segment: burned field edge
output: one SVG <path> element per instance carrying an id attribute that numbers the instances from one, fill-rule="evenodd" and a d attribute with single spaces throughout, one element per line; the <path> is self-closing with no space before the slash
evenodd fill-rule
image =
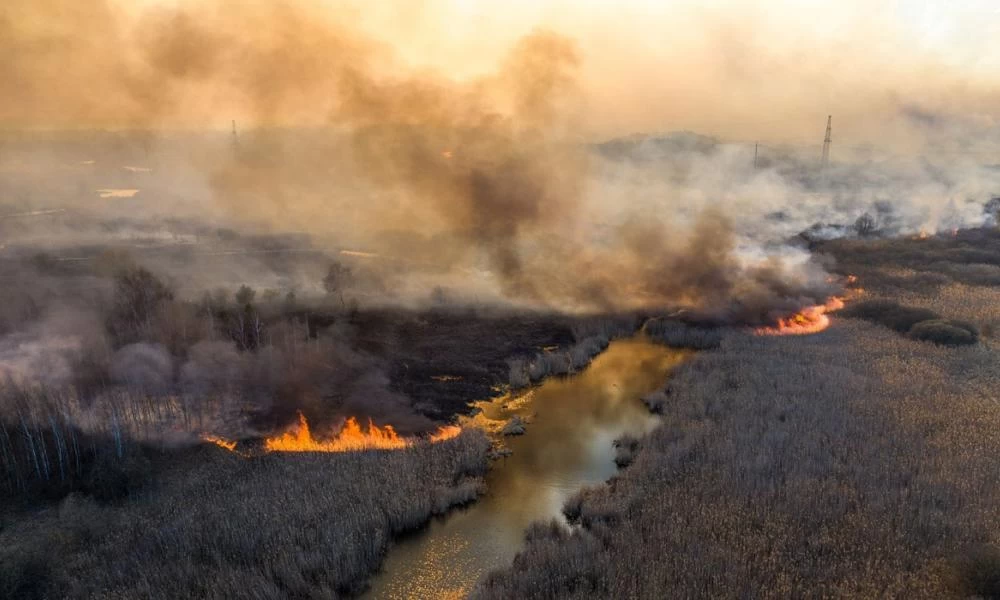
<path id="1" fill-rule="evenodd" d="M 409 458 L 387 458 L 387 452 L 366 452 L 351 460 L 338 455 L 315 458 L 316 463 L 292 457 L 288 469 L 303 468 L 302 478 L 315 469 L 325 469 L 337 482 L 354 484 L 358 478 L 381 482 L 375 487 L 352 492 L 351 502 L 379 496 L 381 504 L 349 527 L 341 522 L 325 533 L 338 536 L 344 531 L 380 531 L 372 549 L 345 570 L 348 559 L 342 559 L 336 568 L 316 562 L 314 544 L 349 552 L 351 544 L 362 543 L 354 533 L 324 542 L 311 534 L 298 535 L 296 528 L 301 522 L 281 514 L 268 534 L 294 550 L 294 560 L 281 562 L 281 571 L 260 563 L 248 563 L 245 542 L 234 541 L 241 526 L 233 521 L 233 531 L 229 531 L 228 516 L 218 511 L 263 497 L 275 498 L 274 511 L 293 508 L 311 514 L 327 503 L 347 502 L 338 491 L 323 489 L 301 494 L 280 487 L 278 482 L 253 481 L 261 488 L 239 482 L 249 467 L 237 467 L 231 486 L 223 473 L 234 465 L 254 463 L 214 448 L 170 449 L 138 442 L 128 443 L 113 426 L 94 438 L 59 428 L 59 421 L 41 422 L 25 437 L 53 447 L 47 466 L 23 463 L 28 472 L 50 469 L 49 476 L 83 456 L 83 468 L 68 486 L 34 487 L 26 491 L 36 505 L 26 514 L 21 507 L 6 504 L 3 564 L 5 589 L 25 597 L 44 597 L 53 593 L 69 597 L 99 596 L 141 581 L 153 595 L 168 577 L 185 577 L 201 586 L 181 593 L 220 597 L 239 592 L 241 580 L 254 581 L 265 589 L 264 597 L 355 594 L 374 570 L 393 535 L 426 522 L 431 515 L 457 503 L 469 501 L 479 493 L 486 452 L 485 442 L 462 436 L 448 448 L 463 458 L 441 472 L 426 475 L 419 486 L 398 482 L 396 468 L 415 473 L 424 461 L 440 461 L 433 452 L 447 452 L 424 444 L 398 454 Z M 421 312 L 307 307 L 304 302 L 294 307 L 254 300 L 243 304 L 231 303 L 210 310 L 218 331 L 227 336 L 240 329 L 228 326 L 248 314 L 247 303 L 267 328 L 268 319 L 297 321 L 302 339 L 315 340 L 332 330 L 342 330 L 350 341 L 350 357 L 359 354 L 374 358 L 385 378 L 384 389 L 413 398 L 415 412 L 433 422 L 466 410 L 468 400 L 491 395 L 499 385 L 535 384 L 546 376 L 570 373 L 590 360 L 573 361 L 603 349 L 612 338 L 633 333 L 641 326 L 648 336 L 668 345 L 702 349 L 719 348 L 704 356 L 726 355 L 735 340 L 756 340 L 762 349 L 806 343 L 819 348 L 834 333 L 821 335 L 811 342 L 757 338 L 729 329 L 673 319 L 650 319 L 643 315 L 578 319 L 555 315 L 483 312 L 472 309 L 440 309 Z M 97 566 L 91 571 L 74 571 L 74 566 L 94 559 L 88 550 L 94 543 L 106 545 L 119 536 L 124 525 L 158 520 L 177 535 L 169 543 L 178 543 L 199 560 L 185 564 L 185 573 L 153 574 L 155 569 L 137 565 L 129 572 L 130 581 L 105 579 Z M 178 532 L 163 504 L 205 473 L 205 469 L 220 469 L 209 478 L 225 483 L 212 493 L 200 491 L 186 500 L 198 515 L 189 525 L 201 518 L 221 520 L 218 540 L 190 531 Z M 634 518 L 623 519 L 612 505 L 619 499 L 604 500 L 603 491 L 585 491 L 576 499 L 579 506 L 571 513 L 589 528 L 621 524 Z M 646 440 L 623 440 L 620 464 L 633 463 L 624 476 L 643 465 L 650 446 L 661 435 L 659 431 Z M 908 306 L 925 307 L 947 317 L 966 319 L 970 316 L 935 302 L 934 297 L 912 293 L 899 295 Z M 535 541 L 557 547 L 583 532 L 569 537 L 544 527 L 531 529 L 525 557 L 532 555 Z M 775 385 L 748 366 L 738 378 L 726 374 L 723 390 L 742 389 L 741 377 L 748 377 L 757 385 Z M 984 331 L 981 342 L 960 352 L 993 351 L 987 314 L 973 324 Z M 887 297 L 894 289 L 870 274 L 862 281 L 873 297 Z M 609 581 L 605 575 L 588 571 L 589 590 L 619 589 L 620 581 Z M 674 413 L 676 399 L 688 397 L 683 388 L 674 387 L 661 408 L 666 415 Z M 391 490 L 406 490 L 416 508 L 409 508 L 385 495 Z M 898 337 L 895 343 L 944 352 L 959 351 Z M 697 453 L 682 461 L 684 472 L 699 471 L 699 457 Z M 990 289 L 952 281 L 942 283 L 941 290 L 961 285 L 978 293 Z M 506 585 L 499 574 L 484 582 L 484 591 Z M 123 397 L 123 406 L 136 405 L 149 412 L 148 397 L 140 401 Z M 697 411 L 693 426 L 699 429 L 715 426 Z M 536 568 L 527 557 L 514 564 L 527 573 Z M 964 534 L 946 541 L 953 550 L 958 541 L 979 539 Z M 74 519 L 106 525 L 107 529 L 74 525 Z M 157 562 L 155 548 L 135 560 Z M 786 540 L 786 557 L 797 560 L 793 543 Z M 103 560 L 112 560 L 116 552 L 104 546 Z M 965 496 L 950 496 L 947 501 L 963 505 Z M 551 590 L 555 596 L 577 593 L 569 589 Z M 39 550 L 48 544 L 56 550 L 50 555 Z M 16 422 L 6 421 L 7 431 L 16 431 Z M 843 424 L 844 415 L 825 415 Z M 814 582 L 806 572 L 799 584 Z M 613 492 L 621 485 L 617 479 L 608 488 Z M 716 371 L 714 367 L 703 374 L 709 380 Z M 263 462 L 284 461 L 286 457 L 273 457 Z M 215 574 L 239 572 L 216 580 Z M 677 381 L 691 383 L 681 372 Z M 134 515 L 131 523 L 118 513 Z M 728 559 L 716 557 L 722 569 Z M 71 450 L 69 440 L 74 439 L 78 449 Z M 854 267 L 844 261 L 845 274 Z M 629 506 L 642 504 L 632 496 Z M 806 370 L 805 357 L 797 369 Z M 269 512 L 255 512 L 262 520 Z M 59 407 L 59 398 L 47 400 Z M 219 509 L 211 513 L 208 503 Z M 429 489 L 422 484 L 436 481 Z M 87 447 L 97 452 L 87 456 Z M 896 268 L 888 262 L 882 268 Z M 323 403 L 338 398 L 322 398 Z"/>
<path id="2" fill-rule="evenodd" d="M 87 283 L 59 290 L 58 309 L 68 294 L 87 321 L 70 325 L 97 333 L 98 343 L 70 356 L 69 379 L 26 386 L 9 378 L 1 387 L 0 454 L 3 464 L 0 593 L 12 597 L 106 597 L 136 589 L 157 597 L 234 597 L 253 585 L 265 597 L 356 595 L 379 564 L 391 538 L 481 494 L 489 444 L 476 430 L 437 444 L 419 443 L 401 451 L 243 457 L 206 444 L 191 445 L 191 438 L 162 435 L 177 426 L 187 432 L 218 426 L 221 416 L 248 417 L 258 435 L 283 427 L 286 415 L 274 409 L 300 408 L 331 419 L 356 407 L 346 395 L 309 396 L 315 381 L 326 376 L 357 395 L 370 391 L 413 400 L 394 409 L 412 409 L 410 428 L 416 431 L 469 410 L 468 401 L 486 397 L 510 383 L 512 359 L 549 365 L 539 357 L 570 355 L 578 345 L 573 371 L 583 367 L 615 337 L 633 334 L 643 319 L 637 315 L 581 317 L 487 309 L 442 307 L 424 311 L 352 308 L 335 301 L 259 297 L 245 286 L 232 297 L 208 296 L 200 301 L 180 300 L 156 274 L 130 261 L 100 273 L 36 260 L 31 272 L 45 271 L 48 284 Z M 47 318 L 49 297 L 31 286 L 12 306 L 20 314 L 5 313 L 5 327 L 25 316 L 30 324 Z M 284 405 L 264 404 L 252 392 L 260 387 L 284 400 Z M 346 518 L 318 524 L 319 513 L 332 509 Z M 569 372 L 534 368 L 531 381 Z M 345 372 L 325 370 L 323 361 L 343 361 Z M 277 378 L 258 379 L 258 370 L 277 368 Z M 251 522 L 245 515 L 248 504 L 261 504 Z M 192 368 L 200 360 L 222 378 Z M 110 573 L 99 566 L 113 563 L 127 565 Z M 254 554 L 261 543 L 277 554 Z M 388 420 L 408 413 L 382 415 Z"/>
<path id="3" fill-rule="evenodd" d="M 0 593 L 7 598 L 100 598 L 141 596 L 163 598 L 241 598 L 250 593 L 259 598 L 332 598 L 356 595 L 377 568 L 393 536 L 422 526 L 434 515 L 475 498 L 481 492 L 488 442 L 480 432 L 470 431 L 444 442 L 391 451 L 265 455 L 250 460 L 208 444 L 173 452 L 156 458 L 157 477 L 118 501 L 103 501 L 81 494 L 71 494 L 57 505 L 33 513 L 29 518 L 8 516 L 0 536 Z"/>
<path id="4" fill-rule="evenodd" d="M 1000 381 L 995 335 L 1000 318 L 1000 288 L 988 275 L 1000 272 L 1000 231 L 983 229 L 929 237 L 831 241 L 812 248 L 833 256 L 840 274 L 858 274 L 865 298 L 837 314 L 832 328 L 812 336 L 762 337 L 729 330 L 715 348 L 680 366 L 665 389 L 648 396 L 647 403 L 664 421 L 646 438 L 619 441 L 621 473 L 606 484 L 583 489 L 565 504 L 564 513 L 576 527 L 567 529 L 556 522 L 535 524 L 525 533 L 525 547 L 510 567 L 485 576 L 473 594 L 475 598 L 549 598 L 686 596 L 821 597 L 1000 597 L 1000 487 L 995 466 L 1000 454 L 1000 407 L 993 392 Z M 956 329 L 927 335 L 925 323 Z"/>

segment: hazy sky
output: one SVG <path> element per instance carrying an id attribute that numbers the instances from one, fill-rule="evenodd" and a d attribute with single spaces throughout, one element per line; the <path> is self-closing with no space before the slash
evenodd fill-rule
<path id="1" fill-rule="evenodd" d="M 379 0 L 339 0 L 241 3 L 230 0 L 84 0 L 7 0 L 0 11 L 0 51 L 13 58 L 5 68 L 15 74 L 0 81 L 0 127 L 42 126 L 70 120 L 112 121 L 120 103 L 109 99 L 105 112 L 92 106 L 72 117 L 74 103 L 62 97 L 105 92 L 113 96 L 115 83 L 99 81 L 121 56 L 146 61 L 149 55 L 120 48 L 156 37 L 148 15 L 195 10 L 191 27 L 226 28 L 227 15 L 273 5 L 302 8 L 308 21 L 321 20 L 379 45 L 398 67 L 433 72 L 439 77 L 465 82 L 494 73 L 517 39 L 541 28 L 573 39 L 580 59 L 577 77 L 581 132 L 598 137 L 635 132 L 689 129 L 739 139 L 801 142 L 815 140 L 827 114 L 835 114 L 838 140 L 861 144 L 894 140 L 905 146 L 913 135 L 906 122 L 915 114 L 936 126 L 958 120 L 961 127 L 992 128 L 1000 117 L 1000 7 L 992 0 L 777 0 L 752 2 L 736 0 Z M 240 112 L 210 83 L 215 77 L 201 77 L 198 88 L 185 89 L 185 102 L 204 104 L 209 97 L 220 114 L 215 125 Z M 337 59 L 319 45 L 310 63 Z M 200 122 L 214 118 L 201 109 L 186 121 Z M 234 32 L 253 39 L 259 31 Z M 191 50 L 191 63 L 197 63 L 197 50 Z M 176 115 L 157 115 L 169 123 Z M 103 30 L 113 20 L 113 35 Z"/>

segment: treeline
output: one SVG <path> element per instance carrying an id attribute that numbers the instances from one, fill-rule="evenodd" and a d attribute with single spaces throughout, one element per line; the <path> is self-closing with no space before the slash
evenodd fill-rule
<path id="1" fill-rule="evenodd" d="M 7 353 L 5 379 L 0 380 L 0 498 L 50 496 L 74 490 L 116 495 L 119 485 L 98 483 L 129 467 L 143 444 L 168 445 L 194 442 L 203 431 L 235 436 L 256 431 L 269 433 L 289 423 L 301 409 L 321 428 L 346 416 L 370 417 L 380 424 L 390 422 L 405 434 L 432 429 L 434 422 L 415 413 L 407 396 L 391 391 L 382 359 L 357 349 L 350 334 L 351 314 L 337 298 L 329 298 L 318 324 L 309 323 L 311 313 L 292 297 L 258 300 L 254 291 L 245 285 L 232 296 L 217 291 L 196 302 L 177 298 L 170 285 L 145 268 L 126 261 L 108 275 L 107 286 L 82 295 L 79 278 L 31 279 L 31 270 L 18 273 L 25 281 L 25 290 L 6 290 L 3 295 L 11 300 L 2 310 L 6 337 L 0 339 L 0 352 Z M 335 292 L 347 276 L 341 266 L 326 287 Z"/>

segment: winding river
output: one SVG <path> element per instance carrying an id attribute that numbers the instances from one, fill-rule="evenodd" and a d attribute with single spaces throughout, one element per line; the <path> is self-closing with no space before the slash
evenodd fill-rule
<path id="1" fill-rule="evenodd" d="M 567 498 L 582 487 L 609 479 L 615 472 L 613 441 L 624 433 L 644 434 L 657 423 L 638 398 L 663 384 L 671 369 L 686 356 L 685 352 L 666 348 L 639 337 L 615 342 L 582 373 L 569 378 L 551 379 L 522 396 L 481 402 L 479 421 L 496 425 L 517 414 L 528 422 L 525 435 L 505 438 L 513 454 L 494 463 L 486 478 L 488 493 L 467 508 L 454 511 L 394 544 L 365 597 L 370 599 L 463 598 L 471 591 L 477 580 L 491 570 L 508 566 L 521 546 L 525 528 L 535 520 L 562 519 L 561 508 Z"/>

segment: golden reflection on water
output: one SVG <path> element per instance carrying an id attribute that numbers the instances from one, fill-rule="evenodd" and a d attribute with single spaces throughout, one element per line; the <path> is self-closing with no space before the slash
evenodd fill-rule
<path id="1" fill-rule="evenodd" d="M 516 397 L 506 396 L 476 404 L 483 410 L 473 421 L 494 429 L 512 416 L 519 415 L 528 422 L 526 435 L 505 439 L 514 454 L 495 463 L 487 477 L 488 493 L 467 509 L 455 511 L 392 546 L 366 597 L 378 599 L 442 598 L 463 598 L 485 572 L 508 565 L 521 546 L 524 529 L 533 521 L 560 518 L 562 505 L 569 496 L 582 487 L 606 480 L 615 473 L 613 441 L 624 433 L 643 434 L 657 423 L 639 399 L 663 384 L 670 370 L 688 355 L 686 351 L 673 350 L 640 338 L 614 342 L 582 373 L 574 377 L 549 380 L 526 394 Z"/>

